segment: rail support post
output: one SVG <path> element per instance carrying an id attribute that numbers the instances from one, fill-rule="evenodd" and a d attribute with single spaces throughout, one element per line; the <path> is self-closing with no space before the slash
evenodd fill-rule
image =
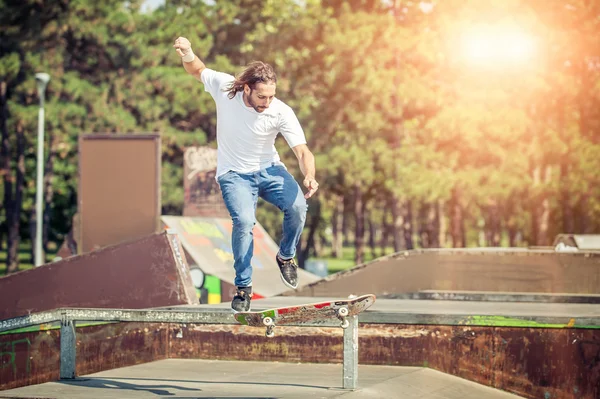
<path id="1" fill-rule="evenodd" d="M 63 313 L 62 315 L 60 337 L 60 379 L 74 379 L 76 376 L 76 339 L 75 322 L 68 317 Z"/>
<path id="2" fill-rule="evenodd" d="M 358 370 L 358 317 L 355 315 L 347 318 L 349 325 L 344 331 L 343 342 L 343 388 L 353 390 L 357 388 Z"/>

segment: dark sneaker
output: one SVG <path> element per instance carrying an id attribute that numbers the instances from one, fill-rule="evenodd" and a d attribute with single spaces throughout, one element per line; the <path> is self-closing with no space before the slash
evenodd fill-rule
<path id="1" fill-rule="evenodd" d="M 236 287 L 236 293 L 233 298 L 231 305 L 234 312 L 245 312 L 250 311 L 250 307 L 251 299 L 253 295 L 252 291 L 252 287 Z"/>
<path id="2" fill-rule="evenodd" d="M 280 259 L 279 256 L 276 256 L 276 260 L 278 265 L 280 269 L 281 277 L 285 285 L 293 289 L 296 289 L 298 285 L 297 276 L 297 270 L 298 266 L 294 259 L 294 258 L 286 260 Z"/>

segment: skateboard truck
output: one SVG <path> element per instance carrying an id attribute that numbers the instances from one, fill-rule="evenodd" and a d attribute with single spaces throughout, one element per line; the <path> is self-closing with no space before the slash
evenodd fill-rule
<path id="1" fill-rule="evenodd" d="M 349 311 L 347 307 L 342 307 L 337 310 L 337 315 L 338 319 L 342 322 L 340 324 L 341 328 L 345 329 L 349 326 L 349 322 L 346 318 L 347 315 L 348 317 Z"/>
<path id="2" fill-rule="evenodd" d="M 264 325 L 267 327 L 265 335 L 267 336 L 265 337 L 272 338 L 274 335 L 274 327 L 275 327 L 273 319 L 270 317 L 264 317 L 262 320 Z"/>
<path id="3" fill-rule="evenodd" d="M 347 307 L 342 307 L 337 310 L 337 317 L 341 322 L 340 327 L 344 329 L 348 328 L 350 322 L 345 318 L 349 315 L 349 311 Z M 274 337 L 274 332 L 275 324 L 272 318 L 267 316 L 262 318 L 262 324 L 266 327 L 266 331 L 265 336 L 269 338 Z"/>

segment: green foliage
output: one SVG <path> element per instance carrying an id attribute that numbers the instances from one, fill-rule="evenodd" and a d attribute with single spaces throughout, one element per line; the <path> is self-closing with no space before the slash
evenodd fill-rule
<path id="1" fill-rule="evenodd" d="M 170 1 L 151 13 L 140 13 L 141 1 L 84 1 L 45 4 L 30 0 L 18 2 L 1 1 L 0 79 L 8 84 L 8 130 L 13 133 L 20 125 L 26 133 L 26 187 L 22 221 L 25 235 L 33 204 L 38 100 L 33 74 L 46 70 L 52 77 L 46 96 L 46 155 L 53 155 L 52 235 L 59 239 L 68 231 L 76 206 L 78 136 L 83 133 L 162 133 L 162 212 L 179 215 L 183 202 L 182 178 L 183 152 L 188 145 L 215 145 L 215 104 L 201 84 L 185 73 L 171 43 L 180 35 L 189 38 L 196 54 L 211 68 L 235 74 L 248 61 L 259 59 L 272 63 L 279 74 L 278 96 L 296 110 L 316 158 L 320 190 L 317 199 L 321 204 L 321 233 L 328 227 L 336 200 L 353 196 L 352 187 L 359 186 L 373 218 L 384 220 L 390 198 L 420 204 L 448 203 L 458 191 L 469 237 L 477 237 L 492 209 L 501 209 L 504 229 L 516 227 L 527 239 L 538 229 L 534 216 L 537 205 L 547 202 L 552 220 L 559 224 L 568 208 L 579 213 L 578 220 L 588 220 L 587 225 L 575 225 L 575 229 L 597 232 L 600 227 L 600 155 L 600 86 L 598 5 L 593 2 L 521 0 L 483 2 L 471 0 L 401 3 L 401 8 L 392 8 L 398 2 L 294 0 L 265 1 L 239 0 L 226 2 Z M 535 57 L 525 65 L 471 65 L 461 56 L 461 39 L 470 28 L 502 23 L 521 27 L 537 37 Z M 280 214 L 263 203 L 258 218 L 275 238 L 279 236 Z M 300 178 L 295 157 L 282 139 L 275 144 L 293 173 Z M 11 148 L 15 148 L 15 134 L 10 134 Z M 561 224 L 546 234 L 564 229 Z"/>

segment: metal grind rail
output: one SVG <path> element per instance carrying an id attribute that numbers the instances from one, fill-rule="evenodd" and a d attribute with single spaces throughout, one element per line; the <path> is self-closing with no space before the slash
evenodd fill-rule
<path id="1" fill-rule="evenodd" d="M 60 379 L 76 379 L 76 323 L 85 321 L 108 322 L 148 322 L 198 324 L 239 324 L 234 318 L 230 310 L 225 311 L 203 310 L 159 310 L 101 309 L 69 308 L 63 308 L 0 321 L 0 332 L 42 324 L 56 322 L 60 322 Z M 343 332 L 343 372 L 342 385 L 344 389 L 356 389 L 358 376 L 358 316 L 353 316 L 346 317 L 350 325 Z M 292 324 L 286 324 L 286 326 L 323 327 L 340 327 L 339 319 L 321 322 Z"/>

